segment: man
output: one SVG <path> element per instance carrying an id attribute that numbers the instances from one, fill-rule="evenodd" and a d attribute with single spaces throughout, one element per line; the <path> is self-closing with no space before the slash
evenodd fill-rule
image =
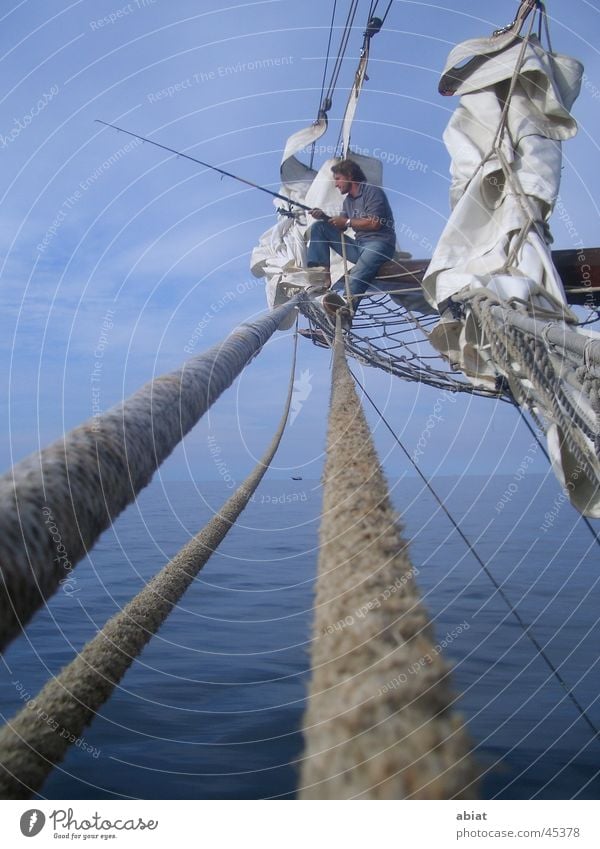
<path id="1" fill-rule="evenodd" d="M 342 215 L 330 217 L 320 209 L 314 209 L 309 213 L 318 220 L 309 228 L 310 239 L 307 256 L 308 268 L 322 267 L 328 273 L 330 266 L 330 248 L 342 255 L 341 233 L 352 227 L 356 235 L 355 239 L 344 237 L 347 261 L 355 264 L 350 273 L 350 293 L 352 297 L 352 311 L 356 310 L 360 298 L 374 279 L 380 266 L 394 255 L 396 240 L 393 217 L 389 201 L 381 188 L 367 183 L 365 174 L 356 162 L 346 159 L 331 167 L 336 187 L 344 197 Z M 336 293 L 327 293 L 323 299 L 323 306 L 331 315 L 346 305 L 345 301 Z"/>

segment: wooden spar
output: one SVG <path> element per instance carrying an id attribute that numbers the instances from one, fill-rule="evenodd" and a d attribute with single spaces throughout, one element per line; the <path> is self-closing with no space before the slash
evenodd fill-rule
<path id="1" fill-rule="evenodd" d="M 558 250 L 552 252 L 552 259 L 564 286 L 568 303 L 575 305 L 600 306 L 600 248 L 586 248 L 584 249 Z M 375 287 L 383 292 L 392 288 L 394 292 L 413 289 L 417 286 L 421 287 L 430 259 L 407 259 L 402 261 L 390 260 L 381 266 L 375 282 Z"/>

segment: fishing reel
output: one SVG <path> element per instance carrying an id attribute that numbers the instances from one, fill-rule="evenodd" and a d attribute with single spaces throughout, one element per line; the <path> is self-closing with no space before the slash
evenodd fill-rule
<path id="1" fill-rule="evenodd" d="M 288 218 L 295 220 L 299 220 L 303 216 L 303 212 L 298 211 L 294 211 L 289 205 L 288 208 L 280 207 L 277 208 L 277 213 L 282 216 Z"/>

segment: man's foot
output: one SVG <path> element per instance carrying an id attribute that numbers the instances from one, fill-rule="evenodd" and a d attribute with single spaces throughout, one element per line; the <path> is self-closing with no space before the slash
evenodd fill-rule
<path id="1" fill-rule="evenodd" d="M 309 284 L 307 290 L 308 293 L 314 295 L 321 294 L 327 291 L 331 285 L 331 279 L 330 270 L 328 267 L 318 266 L 314 266 L 307 269 L 308 280 Z"/>
<path id="2" fill-rule="evenodd" d="M 323 294 L 329 290 L 331 284 L 331 280 L 329 268 L 323 267 L 310 267 L 308 268 L 297 266 L 291 261 L 282 268 L 283 282 L 292 286 L 296 286 L 303 289 L 311 296 Z"/>
<path id="3" fill-rule="evenodd" d="M 345 301 L 341 296 L 334 292 L 328 292 L 322 299 L 323 308 L 330 319 L 334 324 L 339 311 L 343 329 L 350 329 L 352 322 L 350 311 Z"/>
<path id="4" fill-rule="evenodd" d="M 324 294 L 329 291 L 329 287 L 324 286 L 320 284 L 316 284 L 314 285 L 309 285 L 305 290 L 306 294 L 312 297 L 316 297 Z"/>
<path id="5" fill-rule="evenodd" d="M 311 341 L 316 345 L 320 347 L 329 348 L 330 346 L 329 340 L 323 330 L 317 328 L 313 330 L 309 329 L 299 329 L 298 333 L 305 338 Z"/>

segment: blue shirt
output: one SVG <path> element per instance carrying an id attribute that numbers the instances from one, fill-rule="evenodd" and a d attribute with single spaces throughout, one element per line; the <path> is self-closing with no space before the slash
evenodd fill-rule
<path id="1" fill-rule="evenodd" d="M 378 239 L 390 242 L 395 246 L 396 240 L 393 215 L 389 202 L 385 193 L 381 188 L 367 183 L 359 183 L 360 191 L 358 197 L 353 197 L 349 194 L 345 196 L 343 204 L 343 214 L 350 218 L 377 218 L 381 224 L 381 228 L 371 231 L 356 231 L 356 242 L 360 244 L 372 239 Z"/>

